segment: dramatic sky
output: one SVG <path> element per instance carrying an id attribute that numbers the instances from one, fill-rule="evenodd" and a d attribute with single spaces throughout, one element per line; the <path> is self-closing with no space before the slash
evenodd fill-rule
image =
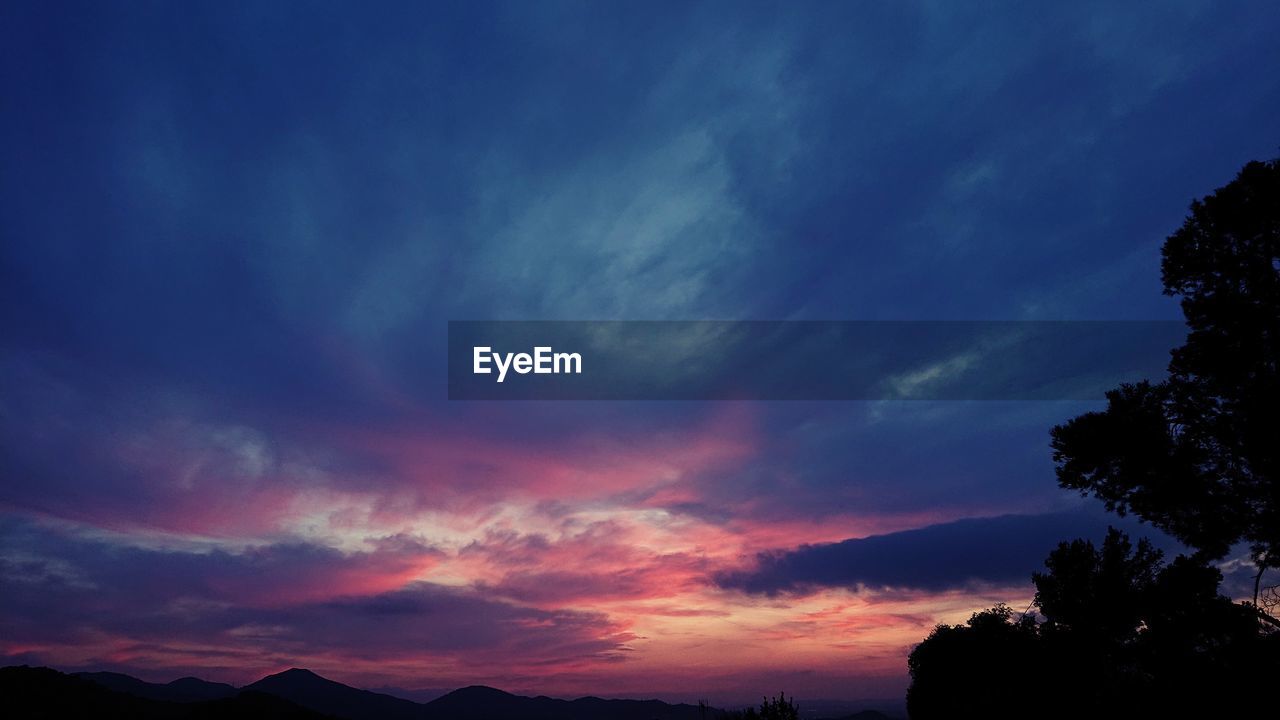
<path id="1" fill-rule="evenodd" d="M 355 685 L 431 688 L 483 683 L 521 692 L 747 700 L 780 689 L 804 697 L 892 697 L 906 687 L 905 653 L 935 625 L 999 601 L 1022 606 L 1031 598 L 1028 575 L 1060 538 L 1099 535 L 1109 519 L 1092 502 L 1056 488 L 1046 432 L 1091 402 L 450 402 L 445 395 L 445 323 L 451 319 L 1178 319 L 1177 303 L 1159 293 L 1159 246 L 1196 198 L 1227 182 L 1244 162 L 1280 153 L 1280 18 L 1273 1 L 1118 3 L 905 2 L 675 4 L 625 3 L 3 3 L 0 32 L 0 662 L 128 671 L 158 681 L 189 674 L 238 683 L 297 665 Z"/>

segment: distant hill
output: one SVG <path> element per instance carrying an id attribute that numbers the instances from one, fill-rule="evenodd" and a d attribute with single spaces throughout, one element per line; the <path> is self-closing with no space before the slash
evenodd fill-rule
<path id="1" fill-rule="evenodd" d="M 112 690 L 94 681 L 49 669 L 21 666 L 0 668 L 0 696 L 3 700 L 4 717 L 13 720 L 50 720 L 64 718 L 95 720 L 102 718 L 138 720 L 229 720 L 233 718 L 248 720 L 334 720 L 331 716 L 308 710 L 279 697 L 257 692 L 241 692 L 234 697 L 186 703 L 155 700 Z"/>
<path id="2" fill-rule="evenodd" d="M 148 699 L 171 702 L 187 703 L 232 698 L 239 694 L 240 690 L 230 684 L 210 682 L 191 677 L 183 678 L 164 684 L 146 682 L 125 674 L 109 672 L 81 672 L 74 675 L 94 682 L 109 689 Z"/>
<path id="3" fill-rule="evenodd" d="M 906 717 L 905 698 L 863 698 L 858 700 L 812 699 L 800 701 L 800 713 L 802 720 L 900 720 Z"/>
<path id="4" fill-rule="evenodd" d="M 721 720 L 725 712 L 686 704 L 671 704 L 656 700 L 633 700 L 586 697 L 570 700 L 516 695 L 483 685 L 457 689 L 425 704 L 389 695 L 351 687 L 299 667 L 269 676 L 241 688 L 187 677 L 167 684 L 150 683 L 119 673 L 101 672 L 67 675 L 45 668 L 20 667 L 0 669 L 0 698 L 38 709 L 30 713 L 4 716 L 17 718 L 98 717 L 151 719 L 156 718 L 295 718 L 302 720 L 337 718 L 344 720 Z M 871 710 L 843 717 L 839 720 L 881 720 L 890 717 Z"/>
<path id="5" fill-rule="evenodd" d="M 322 677 L 308 670 L 296 668 L 268 676 L 244 688 L 281 697 L 306 708 L 335 715 L 350 720 L 421 720 L 426 717 L 423 705 L 407 700 L 351 687 Z"/>
<path id="6" fill-rule="evenodd" d="M 689 720 L 702 720 L 705 716 L 697 706 L 682 704 L 673 705 L 656 700 L 609 700 L 592 697 L 585 697 L 570 701 L 541 696 L 533 698 L 515 695 L 484 686 L 473 686 L 457 690 L 425 705 L 427 712 L 425 720 Z M 712 710 L 706 717 L 710 720 L 721 715 L 720 711 Z"/>
<path id="7" fill-rule="evenodd" d="M 473 686 L 456 690 L 425 704 L 350 687 L 322 677 L 308 670 L 292 669 L 250 684 L 246 689 L 277 695 L 301 706 L 352 720 L 705 720 L 698 707 L 686 704 L 674 705 L 655 700 L 607 700 L 590 697 L 569 701 L 541 696 L 530 698 L 483 686 Z"/>
<path id="8" fill-rule="evenodd" d="M 371 691 L 424 704 L 439 698 L 453 691 L 455 687 L 431 687 L 409 688 L 391 685 L 364 688 Z"/>

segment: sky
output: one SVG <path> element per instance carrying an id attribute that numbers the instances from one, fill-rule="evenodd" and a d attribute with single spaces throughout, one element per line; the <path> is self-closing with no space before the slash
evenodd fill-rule
<path id="1" fill-rule="evenodd" d="M 414 689 L 486 684 L 517 692 L 747 702 L 780 689 L 802 698 L 900 698 L 910 649 L 938 622 L 957 622 L 998 601 L 1022 608 L 1031 598 L 1030 574 L 1060 539 L 1100 536 L 1113 517 L 1055 483 L 1047 431 L 1098 402 L 461 402 L 446 397 L 447 320 L 1178 320 L 1177 301 L 1160 294 L 1159 249 L 1195 199 L 1228 182 L 1245 162 L 1280 153 L 1280 15 L 1271 2 L 1241 2 L 1077 3 L 145 3 L 6 2 L 0 10 L 0 388 L 0 663 L 124 671 L 159 682 L 189 674 L 239 684 L 297 665 L 352 685 Z"/>

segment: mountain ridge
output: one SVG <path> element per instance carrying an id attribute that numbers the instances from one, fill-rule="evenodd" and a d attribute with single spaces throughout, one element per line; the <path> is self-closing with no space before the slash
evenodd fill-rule
<path id="1" fill-rule="evenodd" d="M 79 672 L 66 675 L 50 668 L 3 667 L 3 691 L 7 697 L 22 698 L 25 684 L 14 678 L 29 674 L 37 686 L 58 686 L 59 701 L 77 701 L 80 711 L 100 703 L 107 711 L 145 718 L 185 718 L 258 717 L 337 718 L 343 720 L 719 720 L 728 714 L 723 710 L 657 700 L 610 699 L 587 695 L 570 700 L 541 695 L 534 697 L 519 695 L 485 685 L 471 685 L 454 690 L 424 704 L 389 694 L 347 686 L 304 668 L 292 668 L 266 676 L 241 688 L 188 676 L 166 683 L 150 683 L 120 672 Z M 847 717 L 866 718 L 888 718 L 871 710 Z M 51 694 L 28 699 L 48 702 Z"/>
<path id="2" fill-rule="evenodd" d="M 421 704 L 401 698 L 352 687 L 323 677 L 312 671 L 301 668 L 291 668 L 282 672 L 270 675 L 248 685 L 243 689 L 261 692 L 281 697 L 303 707 L 319 712 L 329 713 L 350 720 L 422 720 L 424 716 Z"/>
<path id="3" fill-rule="evenodd" d="M 112 690 L 152 700 L 184 703 L 223 699 L 239 695 L 240 689 L 230 684 L 212 682 L 190 676 L 181 678 L 165 683 L 150 683 L 126 674 L 113 672 L 100 671 L 98 672 L 80 672 L 71 674 L 98 684 Z"/>
<path id="4" fill-rule="evenodd" d="M 5 717 L 17 720 L 45 720 L 49 718 L 127 718 L 134 720 L 337 720 L 335 716 L 315 712 L 270 694 L 242 690 L 232 697 L 190 702 L 177 702 L 151 699 L 111 689 L 93 680 L 44 667 L 10 666 L 0 668 L 0 697 L 4 698 Z M 132 678 L 143 685 L 155 685 Z"/>

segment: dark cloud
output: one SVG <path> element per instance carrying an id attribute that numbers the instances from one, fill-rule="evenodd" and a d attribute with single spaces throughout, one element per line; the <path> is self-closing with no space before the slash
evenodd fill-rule
<path id="1" fill-rule="evenodd" d="M 983 584 L 1020 584 L 1028 582 L 1031 572 L 1042 569 L 1045 556 L 1063 540 L 1078 537 L 1100 539 L 1107 526 L 1107 519 L 1094 514 L 1062 513 L 1037 515 L 1010 515 L 962 520 L 893 533 L 761 554 L 754 569 L 720 574 L 715 581 L 723 587 L 761 594 L 800 593 L 824 587 L 908 589 L 938 591 Z"/>

